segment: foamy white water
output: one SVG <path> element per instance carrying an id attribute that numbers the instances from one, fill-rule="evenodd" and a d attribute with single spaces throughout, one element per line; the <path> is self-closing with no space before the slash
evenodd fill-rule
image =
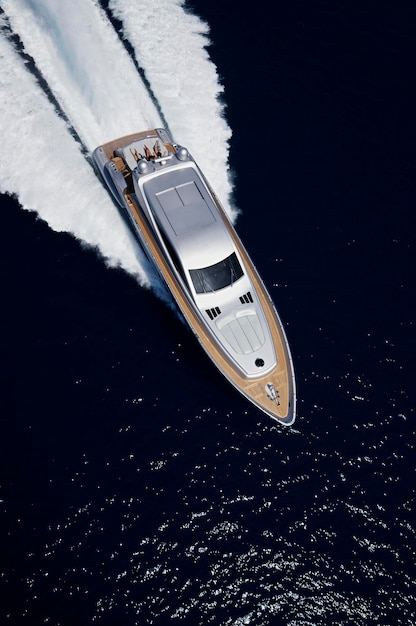
<path id="1" fill-rule="evenodd" d="M 0 192 L 14 194 L 25 209 L 34 210 L 55 230 L 69 232 L 87 244 L 96 247 L 109 264 L 116 265 L 137 276 L 142 284 L 154 283 L 154 277 L 142 253 L 67 127 L 3 31 L 0 35 L 0 130 L 3 150 L 0 156 Z M 95 0 L 5 0 L 1 6 L 11 30 L 19 35 L 25 50 L 34 60 L 72 126 L 90 151 L 106 140 L 135 131 L 162 125 L 160 116 L 139 74 L 105 14 Z M 216 158 L 198 153 L 199 146 L 189 129 L 201 134 L 207 114 L 185 86 L 189 83 L 189 72 L 186 66 L 179 66 L 171 53 L 164 62 L 164 71 L 169 72 L 167 63 L 170 59 L 170 73 L 177 82 L 179 92 L 188 94 L 183 107 L 168 106 L 173 94 L 170 85 L 157 80 L 153 60 L 144 53 L 156 43 L 161 24 L 150 21 L 142 30 L 142 40 L 148 42 L 143 51 L 135 46 L 140 65 L 144 68 L 161 105 L 165 117 L 177 140 L 188 146 L 199 161 L 217 193 L 229 197 L 230 186 L 223 183 L 227 173 L 228 133 L 219 103 L 213 107 L 208 127 L 211 137 L 215 136 L 215 119 L 218 125 Z M 206 54 L 203 23 L 197 18 L 191 18 L 195 28 L 188 28 L 190 17 L 177 0 L 166 0 L 162 6 L 166 19 L 170 8 L 183 32 L 183 52 L 189 59 L 201 56 L 203 71 L 197 71 L 200 91 L 205 91 L 207 101 L 220 91 L 215 69 Z M 131 10 L 123 17 L 126 33 L 140 27 L 140 16 L 148 3 L 113 3 L 113 10 L 120 12 L 122 4 Z"/>
<path id="2" fill-rule="evenodd" d="M 2 139 L 2 149 L 0 153 L 0 192 L 16 195 L 23 208 L 35 211 L 55 230 L 69 232 L 86 244 L 97 247 L 110 265 L 118 265 L 127 271 L 140 277 L 141 282 L 148 283 L 145 261 L 142 255 L 106 191 L 81 153 L 80 146 L 74 141 L 64 120 L 57 115 L 52 105 L 37 84 L 32 74 L 28 71 L 11 45 L 4 37 L 0 37 L 0 132 Z"/>
<path id="3" fill-rule="evenodd" d="M 7 14 L 13 31 L 18 33 L 23 42 L 26 51 L 35 61 L 57 99 L 85 144 L 90 150 L 110 139 L 142 129 L 161 125 L 161 119 L 133 63 L 101 8 L 92 0 L 9 0 L 2 5 Z"/>
<path id="4" fill-rule="evenodd" d="M 229 173 L 228 155 L 231 132 L 224 117 L 224 110 L 220 100 L 223 88 L 219 80 L 218 73 L 207 52 L 209 28 L 200 18 L 184 10 L 184 0 L 159 0 L 155 2 L 138 2 L 134 0 L 110 0 L 109 6 L 115 17 L 122 22 L 124 34 L 134 48 L 139 65 L 144 68 L 146 76 L 169 124 L 175 139 L 188 147 L 201 167 L 230 215 L 235 215 L 231 200 L 232 191 Z"/>

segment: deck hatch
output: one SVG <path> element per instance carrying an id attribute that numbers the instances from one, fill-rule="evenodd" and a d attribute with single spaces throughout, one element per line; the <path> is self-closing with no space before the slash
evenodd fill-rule
<path id="1" fill-rule="evenodd" d="M 239 354 L 243 354 L 247 355 L 257 351 L 265 342 L 264 334 L 258 317 L 256 311 L 252 308 L 247 308 L 242 311 L 237 309 L 216 322 L 218 328 L 232 348 Z"/>
<path id="2" fill-rule="evenodd" d="M 199 189 L 195 181 L 190 181 L 164 190 L 155 194 L 167 220 L 177 236 L 179 236 L 191 231 L 201 228 L 215 222 L 214 216 Z"/>

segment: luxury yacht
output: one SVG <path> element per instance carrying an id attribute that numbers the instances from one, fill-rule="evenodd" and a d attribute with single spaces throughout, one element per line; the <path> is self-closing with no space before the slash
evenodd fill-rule
<path id="1" fill-rule="evenodd" d="M 232 385 L 257 407 L 279 423 L 290 425 L 294 423 L 296 398 L 293 365 L 284 329 L 267 291 L 221 204 L 188 150 L 176 144 L 166 129 L 154 129 L 122 137 L 95 148 L 93 158 L 105 182 L 117 203 L 126 212 L 141 246 L 169 289 L 184 317 L 206 352 L 220 371 Z"/>

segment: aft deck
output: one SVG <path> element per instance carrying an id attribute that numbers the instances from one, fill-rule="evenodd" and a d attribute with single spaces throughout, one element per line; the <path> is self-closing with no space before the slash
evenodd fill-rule
<path id="1" fill-rule="evenodd" d="M 151 130 L 144 132 L 130 134 L 104 144 L 102 147 L 108 159 L 116 160 L 121 158 L 124 162 L 124 167 L 127 166 L 128 170 L 133 171 L 139 161 L 143 159 L 150 161 L 160 159 L 166 157 L 175 152 L 174 148 L 171 143 L 162 141 L 159 136 L 156 130 Z"/>

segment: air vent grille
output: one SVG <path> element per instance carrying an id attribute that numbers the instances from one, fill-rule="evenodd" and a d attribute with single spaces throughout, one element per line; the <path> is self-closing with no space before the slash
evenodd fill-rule
<path id="1" fill-rule="evenodd" d="M 221 312 L 218 306 L 210 309 L 206 309 L 206 312 L 210 319 L 212 320 L 218 316 Z"/>
<path id="2" fill-rule="evenodd" d="M 251 294 L 252 293 L 248 292 L 242 296 L 240 296 L 240 301 L 242 304 L 247 303 L 253 303 L 253 299 Z"/>

